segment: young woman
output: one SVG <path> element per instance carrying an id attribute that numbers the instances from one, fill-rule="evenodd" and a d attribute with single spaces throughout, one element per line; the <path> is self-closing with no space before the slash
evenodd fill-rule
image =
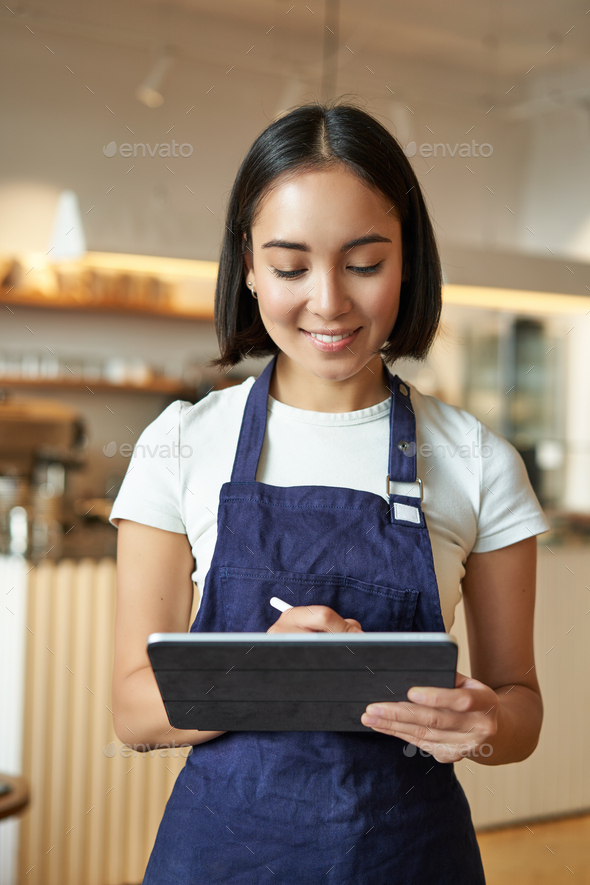
<path id="1" fill-rule="evenodd" d="M 374 118 L 357 108 L 342 104 L 303 106 L 270 125 L 254 142 L 239 170 L 230 199 L 216 291 L 215 319 L 223 367 L 236 365 L 246 356 L 273 356 L 258 379 L 209 395 L 195 405 L 175 401 L 144 431 L 111 515 L 119 530 L 119 580 L 113 696 L 117 736 L 128 744 L 193 746 L 165 809 L 143 885 L 280 882 L 295 885 L 319 883 L 481 885 L 484 876 L 468 804 L 452 765 L 465 754 L 484 765 L 525 760 L 537 746 L 543 710 L 532 652 L 537 534 L 549 529 L 516 449 L 468 413 L 418 391 L 386 368 L 400 356 L 423 360 L 434 338 L 441 308 L 441 270 L 432 228 L 416 176 L 398 143 Z M 463 586 L 472 676 L 458 675 L 455 689 L 412 688 L 408 700 L 372 704 L 362 716 L 367 732 L 207 732 L 171 729 L 146 655 L 146 638 L 153 631 L 449 631 Z M 198 615 L 190 626 L 194 579 L 202 593 Z M 268 603 L 275 595 L 294 606 L 280 615 Z"/>

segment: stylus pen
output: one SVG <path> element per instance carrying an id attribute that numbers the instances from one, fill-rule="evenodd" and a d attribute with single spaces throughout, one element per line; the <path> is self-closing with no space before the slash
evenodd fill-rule
<path id="1" fill-rule="evenodd" d="M 270 605 L 281 612 L 284 612 L 294 607 L 276 596 L 270 599 Z"/>

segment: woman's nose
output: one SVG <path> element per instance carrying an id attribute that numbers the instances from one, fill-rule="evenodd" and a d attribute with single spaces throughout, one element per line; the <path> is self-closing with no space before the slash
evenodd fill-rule
<path id="1" fill-rule="evenodd" d="M 334 268 L 328 271 L 319 271 L 311 281 L 313 287 L 309 292 L 307 307 L 313 314 L 320 317 L 329 322 L 349 312 L 351 308 L 351 300 L 342 283 L 338 278 Z"/>

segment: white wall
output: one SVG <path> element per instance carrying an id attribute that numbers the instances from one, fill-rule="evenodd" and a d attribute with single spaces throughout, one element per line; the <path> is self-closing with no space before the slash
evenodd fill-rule
<path id="1" fill-rule="evenodd" d="M 518 246 L 524 250 L 548 255 L 547 247 L 557 253 L 588 261 L 590 257 L 590 170 L 588 164 L 590 153 L 590 67 L 587 63 L 576 70 L 568 69 L 540 75 L 531 82 L 529 100 L 522 108 L 523 117 L 530 128 L 530 152 L 523 179 L 523 227 L 519 230 Z"/>

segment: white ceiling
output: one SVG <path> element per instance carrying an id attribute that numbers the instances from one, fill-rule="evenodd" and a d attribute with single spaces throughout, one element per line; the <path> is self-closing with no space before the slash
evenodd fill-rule
<path id="1" fill-rule="evenodd" d="M 533 65 L 544 68 L 587 61 L 590 47 L 590 24 L 582 4 L 576 0 L 457 0 L 370 0 L 361 4 L 356 0 L 340 0 L 340 31 L 342 39 L 365 49 L 386 53 L 430 65 L 437 64 L 490 74 L 501 73 L 515 77 Z M 133 6 L 150 6 L 161 10 L 175 8 L 196 17 L 204 13 L 221 17 L 228 22 L 280 26 L 288 10 L 292 26 L 311 36 L 324 25 L 324 2 L 310 0 L 308 5 L 287 0 L 195 0 L 130 0 Z"/>
<path id="2" fill-rule="evenodd" d="M 413 83 L 421 96 L 447 102 L 509 105 L 530 95 L 528 84 L 544 73 L 578 69 L 590 60 L 590 16 L 578 0 L 419 0 L 340 0 L 337 92 L 368 89 L 378 81 L 406 100 L 413 96 Z M 228 66 L 282 78 L 300 78 L 312 89 L 319 83 L 325 30 L 324 0 L 309 0 L 308 4 L 283 0 L 110 0 L 98 4 L 83 0 L 48 0 L 13 4 L 14 17 L 5 11 L 3 17 L 10 24 L 30 22 L 50 33 L 75 35 L 83 39 L 126 45 L 155 54 L 165 45 L 173 46 L 180 61 Z M 512 85 L 516 90 L 503 98 Z"/>

